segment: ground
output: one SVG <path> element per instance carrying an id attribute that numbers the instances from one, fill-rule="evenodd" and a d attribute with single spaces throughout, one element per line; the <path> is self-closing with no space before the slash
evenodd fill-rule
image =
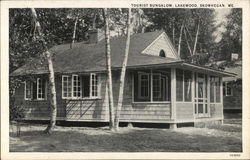
<path id="1" fill-rule="evenodd" d="M 57 126 L 54 133 L 51 135 L 45 135 L 41 132 L 47 126 L 35 124 L 21 127 L 21 134 L 18 138 L 16 135 L 14 126 L 10 126 L 10 151 L 19 152 L 19 151 L 30 152 L 68 152 L 72 151 L 77 152 L 242 152 L 242 146 L 241 123 L 235 123 L 234 119 L 231 124 L 229 119 L 226 124 L 220 125 L 214 125 L 206 128 L 184 127 L 173 130 L 161 128 L 143 128 L 133 127 L 135 128 L 122 127 L 119 132 L 110 132 L 107 127 L 100 127 L 96 128 L 86 127 L 67 127 Z"/>

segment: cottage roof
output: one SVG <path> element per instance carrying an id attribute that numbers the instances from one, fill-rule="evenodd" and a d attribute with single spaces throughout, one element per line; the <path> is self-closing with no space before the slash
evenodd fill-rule
<path id="1" fill-rule="evenodd" d="M 235 62 L 235 65 L 230 67 L 226 67 L 224 71 L 236 74 L 236 76 L 234 77 L 225 77 L 224 76 L 223 81 L 235 81 L 239 79 L 242 79 L 242 60 L 237 60 L 239 61 Z"/>
<path id="2" fill-rule="evenodd" d="M 51 48 L 50 50 L 53 54 L 53 61 L 54 69 L 55 73 L 65 73 L 63 74 L 72 73 L 97 72 L 101 72 L 106 71 L 105 43 L 105 40 L 101 40 L 100 42 L 90 44 L 85 42 L 75 43 L 73 48 L 71 49 L 69 44 L 58 45 Z M 151 66 L 177 65 L 182 62 L 182 65 L 203 70 L 207 70 L 206 68 L 193 65 L 189 65 L 183 62 L 179 57 L 175 58 L 164 57 L 142 54 L 143 51 L 157 39 L 160 35 L 165 34 L 163 31 L 158 31 L 154 32 L 151 32 L 135 34 L 131 36 L 130 48 L 127 67 L 130 68 L 136 67 Z M 125 47 L 126 41 L 126 36 L 112 37 L 110 41 L 111 49 L 111 57 L 112 69 L 118 69 L 122 67 L 122 63 L 124 58 Z M 28 63 L 14 71 L 11 75 L 14 76 L 20 75 L 37 74 L 44 74 L 48 73 L 46 61 L 41 64 L 41 59 L 34 59 L 32 62 Z M 223 74 L 223 72 L 210 69 L 213 72 L 218 72 L 218 74 Z"/>
<path id="3" fill-rule="evenodd" d="M 106 60 L 105 59 L 105 40 L 103 40 L 98 43 L 89 44 L 85 42 L 75 43 L 73 48 L 70 50 L 70 44 L 66 44 L 54 46 L 49 50 L 54 54 L 53 59 L 54 65 L 54 69 L 56 73 L 67 73 L 86 72 L 90 72 L 105 71 Z M 130 50 L 129 54 L 128 63 L 128 67 L 134 66 L 147 65 L 161 64 L 174 62 L 181 61 L 178 59 L 168 58 L 164 58 L 160 57 L 141 54 L 141 52 L 153 42 L 157 37 L 164 32 L 149 32 L 147 33 L 135 34 L 131 36 Z M 111 54 L 112 68 L 118 68 L 122 66 L 122 62 L 124 57 L 126 38 L 126 36 L 122 36 L 120 37 L 115 37 L 111 38 L 110 42 L 111 46 Z M 48 73 L 48 71 L 44 64 L 42 66 L 36 58 L 32 63 L 28 63 L 14 71 L 12 75 L 40 74 Z"/>

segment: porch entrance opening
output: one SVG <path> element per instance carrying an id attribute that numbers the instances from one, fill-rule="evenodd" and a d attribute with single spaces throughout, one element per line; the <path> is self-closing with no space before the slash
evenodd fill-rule
<path id="1" fill-rule="evenodd" d="M 195 73 L 195 92 L 194 103 L 195 113 L 195 117 L 208 117 L 209 115 L 208 98 L 208 80 L 207 75 L 199 73 Z"/>

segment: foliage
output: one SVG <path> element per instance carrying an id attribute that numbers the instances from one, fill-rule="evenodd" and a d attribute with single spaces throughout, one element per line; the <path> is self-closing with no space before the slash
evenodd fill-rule
<path id="1" fill-rule="evenodd" d="M 22 105 L 18 106 L 14 105 L 14 101 L 11 101 L 9 111 L 10 114 L 9 119 L 11 121 L 16 120 L 20 120 L 18 119 L 24 118 L 25 114 L 24 116 L 24 106 Z"/>
<path id="2" fill-rule="evenodd" d="M 215 30 L 214 20 L 215 16 L 214 9 L 159 9 L 147 8 L 143 10 L 148 19 L 152 23 L 146 29 L 146 31 L 163 30 L 169 35 L 177 50 L 178 42 L 178 37 L 179 39 L 181 25 L 184 24 L 186 28 L 187 34 L 189 36 L 188 41 L 190 45 L 193 51 L 194 39 L 195 35 L 197 31 L 198 22 L 200 25 L 197 48 L 197 54 L 201 53 L 202 54 L 212 54 L 210 49 L 214 43 L 214 38 L 212 34 Z M 186 60 L 190 59 L 190 54 L 186 42 L 182 42 L 181 47 L 181 57 Z"/>
<path id="3" fill-rule="evenodd" d="M 220 42 L 217 44 L 217 48 L 219 49 L 216 55 L 216 58 L 219 59 L 229 60 L 230 62 L 231 57 L 231 53 L 238 53 L 240 58 L 241 56 L 242 58 L 242 9 L 240 8 L 232 8 L 230 12 L 226 17 L 227 21 L 226 22 L 221 24 L 221 25 L 225 27 L 226 31 L 222 34 L 222 38 Z"/>

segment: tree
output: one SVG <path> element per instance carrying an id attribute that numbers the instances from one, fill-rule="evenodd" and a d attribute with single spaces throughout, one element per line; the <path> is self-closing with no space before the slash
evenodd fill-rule
<path id="1" fill-rule="evenodd" d="M 117 130 L 119 129 L 119 125 L 120 113 L 122 107 L 123 99 L 124 86 L 126 73 L 126 69 L 128 57 L 130 44 L 130 30 L 131 30 L 130 26 L 131 12 L 131 8 L 128 9 L 127 27 L 127 37 L 125 51 L 124 58 L 123 62 L 122 67 L 120 78 L 119 84 L 120 83 L 119 91 L 118 102 L 115 117 L 115 129 Z"/>
<path id="2" fill-rule="evenodd" d="M 109 112 L 109 123 L 110 130 L 113 130 L 114 128 L 114 108 L 113 97 L 113 93 L 112 88 L 113 90 L 112 83 L 112 79 L 111 62 L 111 57 L 110 40 L 109 23 L 109 15 L 108 10 L 109 9 L 105 8 L 103 10 L 103 15 L 105 23 L 105 31 L 106 53 L 106 63 L 108 75 L 107 79 L 108 83 L 108 94 Z"/>
<path id="3" fill-rule="evenodd" d="M 35 29 L 36 27 L 39 36 L 39 40 L 40 40 L 43 46 L 45 51 L 45 55 L 47 60 L 47 63 L 49 71 L 49 84 L 51 92 L 51 96 L 50 101 L 51 99 L 50 106 L 50 110 L 51 108 L 50 115 L 50 122 L 45 131 L 45 133 L 50 134 L 51 134 L 54 128 L 56 123 L 57 108 L 56 91 L 55 84 L 54 67 L 53 69 L 52 55 L 49 50 L 47 46 L 47 44 L 43 36 L 42 29 L 37 17 L 36 10 L 33 8 L 31 8 L 33 18 L 35 25 Z M 34 32 L 35 34 L 35 31 Z"/>
<path id="4" fill-rule="evenodd" d="M 216 58 L 222 60 L 222 59 L 230 61 L 231 59 L 231 53 L 238 53 L 240 58 L 242 57 L 242 9 L 240 8 L 232 8 L 230 12 L 226 17 L 226 22 L 225 22 L 220 25 L 223 26 L 226 30 L 223 34 L 222 32 L 222 37 L 220 41 L 217 44 Z"/>
<path id="5" fill-rule="evenodd" d="M 190 63 L 193 59 L 190 53 L 190 48 L 193 55 L 193 50 L 198 55 L 207 53 L 210 54 L 211 49 L 214 45 L 214 41 L 215 37 L 214 38 L 213 33 L 216 28 L 214 24 L 215 16 L 214 9 L 162 9 L 146 8 L 143 9 L 144 13 L 148 20 L 151 25 L 146 27 L 146 31 L 164 30 L 170 37 L 176 49 L 181 48 L 181 53 L 180 51 L 181 58 Z M 187 35 L 185 39 L 186 43 L 181 43 L 180 47 L 178 42 L 180 37 L 174 35 L 182 35 L 179 33 L 182 33 L 181 29 L 182 23 L 185 26 L 183 30 Z M 199 63 L 199 61 L 194 61 L 194 63 Z M 194 41 L 190 39 L 194 39 Z M 197 41 L 195 44 L 196 39 Z"/>
<path id="6" fill-rule="evenodd" d="M 40 24 L 42 28 L 43 36 L 47 43 L 47 47 L 50 48 L 55 45 L 63 44 L 68 43 L 72 43 L 72 38 L 74 25 L 76 20 L 76 16 L 79 14 L 77 22 L 75 29 L 75 35 L 74 42 L 78 42 L 84 40 L 88 40 L 87 33 L 88 29 L 92 26 L 93 20 L 93 13 L 100 10 L 95 8 L 93 9 L 86 8 L 82 9 L 78 8 L 37 8 L 36 11 Z M 32 22 L 31 10 L 28 8 L 13 8 L 9 10 L 9 65 L 9 73 L 11 73 L 18 68 L 23 65 L 31 62 L 35 68 L 37 63 L 32 63 L 34 59 L 44 59 L 43 54 L 42 56 L 41 51 L 45 49 L 42 44 L 35 39 L 39 39 L 39 35 L 37 35 L 35 26 Z M 15 99 L 14 98 L 15 89 L 19 87 L 22 81 L 24 81 L 24 77 L 17 76 L 13 77 L 10 77 L 9 81 L 10 99 L 10 111 L 18 111 L 20 106 L 15 106 L 14 103 Z M 97 27 L 103 27 L 103 20 L 97 15 L 96 22 Z M 26 78 L 32 78 L 32 77 L 26 74 Z M 14 115 L 11 117 L 15 117 Z"/>

